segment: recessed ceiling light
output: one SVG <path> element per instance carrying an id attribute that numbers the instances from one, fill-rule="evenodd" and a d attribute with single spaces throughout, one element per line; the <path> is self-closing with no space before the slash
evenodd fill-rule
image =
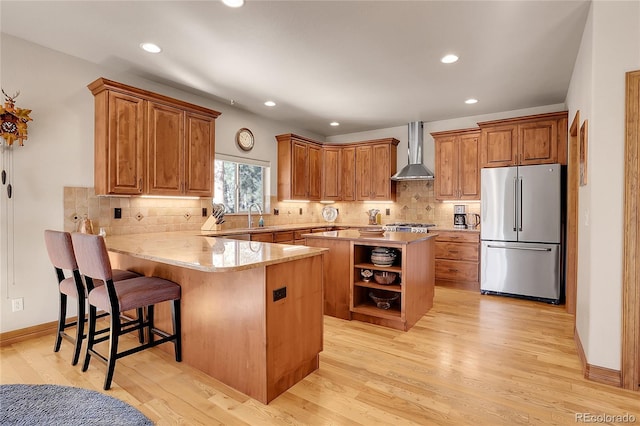
<path id="1" fill-rule="evenodd" d="M 142 43 L 141 42 L 140 47 L 147 52 L 152 53 L 158 53 L 162 51 L 162 49 L 157 45 L 153 43 Z"/>
<path id="2" fill-rule="evenodd" d="M 454 63 L 459 60 L 458 56 L 457 56 L 453 54 L 448 54 L 441 58 L 441 62 L 447 64 Z"/>
<path id="3" fill-rule="evenodd" d="M 330 125 L 336 127 L 334 126 L 338 126 L 341 124 L 338 122 L 334 122 L 336 121 L 332 122 L 331 121 Z"/>
<path id="4" fill-rule="evenodd" d="M 473 98 L 472 98 L 465 100 L 465 103 L 468 104 L 474 104 L 478 102 L 478 100 Z"/>
<path id="5" fill-rule="evenodd" d="M 264 105 L 270 107 L 272 107 L 276 105 L 277 104 L 273 101 L 269 100 L 269 101 L 264 102 Z"/>
<path id="6" fill-rule="evenodd" d="M 229 7 L 236 8 L 240 7 L 244 5 L 244 0 L 222 0 L 223 4 L 224 4 Z"/>

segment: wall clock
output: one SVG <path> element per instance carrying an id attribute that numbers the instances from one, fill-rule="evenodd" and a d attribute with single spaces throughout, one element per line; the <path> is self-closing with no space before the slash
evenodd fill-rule
<path id="1" fill-rule="evenodd" d="M 245 151 L 249 151 L 253 148 L 255 140 L 253 133 L 247 128 L 242 128 L 237 131 L 236 136 L 236 143 L 241 149 Z"/>

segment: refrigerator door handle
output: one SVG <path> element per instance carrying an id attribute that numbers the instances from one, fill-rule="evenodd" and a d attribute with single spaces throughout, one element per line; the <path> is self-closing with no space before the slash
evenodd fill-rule
<path id="1" fill-rule="evenodd" d="M 518 207 L 518 189 L 517 184 L 518 178 L 517 176 L 513 178 L 514 180 L 514 198 L 513 225 L 513 231 L 517 231 L 517 227 Z"/>
<path id="2" fill-rule="evenodd" d="M 515 250 L 538 251 L 549 252 L 553 250 L 550 248 L 546 248 L 526 247 L 516 247 L 489 245 L 491 244 L 487 245 L 488 248 L 504 249 Z"/>
<path id="3" fill-rule="evenodd" d="M 522 177 L 519 177 L 520 182 L 519 201 L 520 206 L 519 217 L 519 229 L 518 229 L 521 233 L 523 230 L 523 182 Z"/>

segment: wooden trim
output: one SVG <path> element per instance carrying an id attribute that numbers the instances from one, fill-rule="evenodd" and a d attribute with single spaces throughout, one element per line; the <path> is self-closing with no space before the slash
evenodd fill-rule
<path id="1" fill-rule="evenodd" d="M 277 141 L 284 141 L 297 140 L 318 145 L 322 147 L 338 147 L 355 146 L 362 145 L 385 144 L 390 144 L 396 146 L 399 144 L 399 140 L 395 138 L 385 138 L 370 140 L 353 142 L 339 143 L 333 143 L 317 141 L 306 137 L 291 133 L 287 134 L 275 135 Z"/>
<path id="2" fill-rule="evenodd" d="M 10 346 L 10 345 L 31 339 L 50 335 L 52 338 L 52 345 L 55 338 L 57 327 L 57 321 L 53 321 L 21 329 L 5 332 L 0 334 L 0 347 Z M 68 320 L 76 320 L 73 318 L 69 317 Z"/>
<path id="3" fill-rule="evenodd" d="M 621 371 L 592 365 L 588 363 L 585 354 L 577 329 L 574 326 L 574 340 L 576 345 L 576 349 L 578 353 L 578 357 L 581 363 L 583 374 L 586 379 L 605 384 L 618 387 L 622 387 L 622 380 Z"/>
<path id="4" fill-rule="evenodd" d="M 622 386 L 627 389 L 640 390 L 640 216 L 637 212 L 640 208 L 640 70 L 626 73 L 626 122 L 625 155 L 624 230 L 622 324 L 622 358 L 621 362 Z"/>
<path id="5" fill-rule="evenodd" d="M 568 163 L 567 182 L 567 230 L 566 253 L 565 296 L 565 308 L 568 313 L 575 315 L 576 311 L 577 287 L 578 241 L 578 230 L 579 216 L 578 212 L 579 202 L 579 142 L 580 134 L 579 130 L 580 120 L 580 111 L 577 110 L 569 131 Z"/>
<path id="6" fill-rule="evenodd" d="M 168 104 L 172 106 L 177 106 L 181 108 L 199 113 L 216 118 L 221 114 L 220 112 L 204 107 L 159 94 L 149 91 L 120 83 L 101 77 L 91 83 L 87 86 L 94 96 L 105 90 L 113 91 L 126 94 L 133 94 L 144 99 L 164 104 Z"/>
<path id="7" fill-rule="evenodd" d="M 432 137 L 451 136 L 469 134 L 478 133 L 479 135 L 480 129 L 477 127 L 473 128 L 458 129 L 445 131 L 432 132 L 430 133 Z"/>
<path id="8" fill-rule="evenodd" d="M 561 119 L 567 116 L 568 111 L 558 111 L 560 112 L 545 113 L 519 117 L 515 117 L 490 121 L 480 122 L 477 123 L 479 127 L 490 127 L 515 122 L 520 123 L 529 120 L 533 121 L 537 121 L 549 119 Z"/>

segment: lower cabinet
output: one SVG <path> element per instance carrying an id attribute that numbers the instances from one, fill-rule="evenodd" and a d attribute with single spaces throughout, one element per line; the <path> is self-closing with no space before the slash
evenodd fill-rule
<path id="1" fill-rule="evenodd" d="M 254 241 L 271 243 L 275 242 L 273 240 L 273 233 L 271 232 L 259 232 L 255 233 L 252 233 L 249 240 Z"/>
<path id="2" fill-rule="evenodd" d="M 448 286 L 479 291 L 479 233 L 466 231 L 435 231 L 439 235 L 436 237 L 435 250 L 435 277 L 437 285 Z"/>

